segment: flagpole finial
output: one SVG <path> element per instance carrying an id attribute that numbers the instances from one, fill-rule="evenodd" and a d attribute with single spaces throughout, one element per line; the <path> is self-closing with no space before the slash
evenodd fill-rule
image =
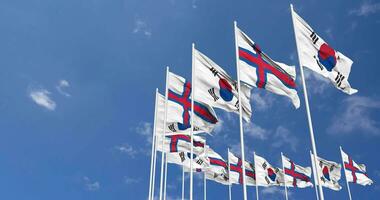
<path id="1" fill-rule="evenodd" d="M 157 94 L 159 90 L 157 89 L 159 88 L 156 88 L 156 92 Z"/>

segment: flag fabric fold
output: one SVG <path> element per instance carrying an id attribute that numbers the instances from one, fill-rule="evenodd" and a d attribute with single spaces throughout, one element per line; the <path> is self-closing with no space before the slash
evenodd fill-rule
<path id="1" fill-rule="evenodd" d="M 268 163 L 266 159 L 262 157 L 255 154 L 254 157 L 255 167 L 256 171 L 257 183 L 258 186 L 262 186 L 266 187 L 271 186 L 277 186 L 284 185 L 284 176 L 283 171 L 279 168 L 273 166 L 269 163 Z"/>
<path id="2" fill-rule="evenodd" d="M 186 168 L 190 168 L 191 166 L 191 161 L 193 164 L 193 169 L 203 169 L 207 167 L 208 167 L 208 163 L 207 158 L 204 153 L 198 154 L 193 154 L 193 159 L 191 159 L 191 153 L 189 152 L 177 152 L 173 153 L 169 153 L 165 155 L 167 155 L 167 162 L 170 163 L 177 164 L 185 167 Z"/>
<path id="3" fill-rule="evenodd" d="M 191 138 L 189 135 L 183 134 L 177 134 L 173 135 L 166 135 L 163 142 L 163 138 L 161 137 L 157 137 L 156 144 L 157 150 L 160 151 L 172 153 L 175 152 L 191 152 Z M 205 139 L 199 136 L 193 136 L 193 150 L 195 154 L 201 154 L 207 146 L 206 144 L 205 146 Z M 162 143 L 164 143 L 163 147 Z"/>
<path id="4" fill-rule="evenodd" d="M 311 181 L 311 168 L 309 167 L 304 167 L 297 165 L 291 160 L 285 156 L 283 154 L 282 156 L 282 161 L 284 169 L 284 180 L 286 184 L 287 187 L 296 187 L 298 188 L 313 187 L 313 185 Z"/>
<path id="5" fill-rule="evenodd" d="M 328 188 L 337 191 L 341 190 L 342 187 L 339 185 L 339 181 L 341 177 L 341 165 L 335 162 L 326 160 L 319 157 L 317 157 L 316 171 L 317 171 L 319 181 L 323 187 L 327 187 Z M 314 163 L 314 156 L 312 153 L 311 156 L 312 163 Z M 318 182 L 315 183 L 318 184 Z"/>
<path id="6" fill-rule="evenodd" d="M 299 58 L 300 62 L 303 66 L 308 68 L 328 79 L 333 83 L 336 88 L 348 94 L 353 94 L 357 92 L 357 90 L 352 88 L 349 83 L 348 80 L 353 62 L 352 60 L 344 55 L 340 52 L 335 50 L 320 37 L 295 11 L 292 11 L 293 21 L 296 40 L 298 48 Z"/>
<path id="7" fill-rule="evenodd" d="M 196 87 L 196 91 L 194 94 L 194 99 L 198 101 L 202 102 L 213 107 L 219 108 L 225 110 L 229 112 L 234 112 L 239 114 L 239 109 L 238 86 L 237 82 L 228 75 L 222 68 L 209 58 L 198 50 L 194 49 L 194 62 L 195 74 L 196 74 L 194 79 Z M 242 83 L 241 86 L 241 92 L 242 110 L 243 118 L 247 121 L 249 121 L 252 113 L 251 109 L 250 100 L 250 93 L 251 87 L 246 84 Z"/>
<path id="8" fill-rule="evenodd" d="M 341 154 L 344 166 L 345 176 L 348 182 L 350 182 L 362 185 L 364 186 L 373 184 L 373 182 L 368 176 L 366 172 L 366 166 L 363 164 L 358 164 L 354 161 L 353 161 L 351 157 L 346 154 L 343 150 L 341 150 Z"/>
<path id="9" fill-rule="evenodd" d="M 239 58 L 238 63 L 240 70 L 240 80 L 252 86 L 265 89 L 276 94 L 286 96 L 290 98 L 295 108 L 299 108 L 300 102 L 296 89 L 296 81 L 295 83 L 296 74 L 295 67 L 284 64 L 273 60 L 261 50 L 259 46 L 255 43 L 242 31 L 236 27 L 235 32 L 237 41 L 236 42 L 238 47 L 237 48 Z"/>

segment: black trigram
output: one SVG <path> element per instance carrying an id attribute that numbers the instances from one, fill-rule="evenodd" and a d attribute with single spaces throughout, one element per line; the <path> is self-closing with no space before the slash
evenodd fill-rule
<path id="1" fill-rule="evenodd" d="M 214 75 L 215 76 L 217 76 L 218 72 L 215 68 L 211 67 L 210 70 Z"/>
<path id="2" fill-rule="evenodd" d="M 185 160 L 185 153 L 184 152 L 180 152 L 179 155 L 181 159 L 181 162 L 184 162 Z"/>
<path id="3" fill-rule="evenodd" d="M 208 90 L 209 93 L 214 100 L 215 101 L 217 101 L 219 98 L 220 97 L 216 96 L 215 92 L 215 88 L 212 88 Z"/>
<path id="4" fill-rule="evenodd" d="M 265 161 L 262 165 L 262 166 L 265 170 L 267 166 L 267 163 Z"/>
<path id="5" fill-rule="evenodd" d="M 341 85 L 341 84 L 345 78 L 345 76 L 343 76 L 339 71 L 338 74 L 335 79 L 335 81 L 338 87 L 342 86 Z"/>
<path id="6" fill-rule="evenodd" d="M 194 125 L 193 130 L 194 131 L 199 131 L 201 129 L 199 127 L 195 127 Z"/>
<path id="7" fill-rule="evenodd" d="M 236 101 L 235 105 L 234 105 L 237 110 L 239 111 L 239 101 Z"/>
<path id="8" fill-rule="evenodd" d="M 196 161 L 197 164 L 202 165 L 203 164 L 203 160 L 200 159 Z"/>
<path id="9" fill-rule="evenodd" d="M 268 184 L 272 183 L 271 182 L 267 176 L 266 175 L 265 179 L 267 183 Z"/>
<path id="10" fill-rule="evenodd" d="M 319 39 L 319 38 L 316 34 L 315 32 L 312 32 L 310 36 L 314 44 L 316 44 L 316 43 Z"/>
<path id="11" fill-rule="evenodd" d="M 168 128 L 169 130 L 173 132 L 177 132 L 177 131 L 174 124 L 173 123 L 169 125 Z"/>

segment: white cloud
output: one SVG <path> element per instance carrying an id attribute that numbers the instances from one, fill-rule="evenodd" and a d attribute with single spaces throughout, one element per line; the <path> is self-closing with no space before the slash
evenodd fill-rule
<path id="1" fill-rule="evenodd" d="M 323 77 L 323 76 L 316 73 L 306 68 L 304 68 L 305 81 L 307 86 L 308 92 L 310 92 L 313 94 L 319 95 L 321 94 L 325 94 L 326 90 L 329 86 L 330 82 L 328 79 Z M 302 86 L 301 79 L 297 79 L 299 80 L 298 84 L 301 88 Z"/>
<path id="2" fill-rule="evenodd" d="M 269 131 L 263 128 L 256 124 L 252 123 L 245 123 L 244 126 L 244 133 L 247 134 L 247 135 L 257 139 L 264 140 L 268 138 L 268 136 L 270 133 Z"/>
<path id="3" fill-rule="evenodd" d="M 128 184 L 136 184 L 141 182 L 141 178 L 135 178 L 129 177 L 125 177 L 124 180 L 125 183 Z"/>
<path id="4" fill-rule="evenodd" d="M 282 200 L 285 195 L 285 191 L 284 187 L 262 187 L 262 190 L 258 190 L 260 191 L 262 195 L 267 196 L 275 196 L 273 195 L 281 196 L 280 200 L 281 198 Z M 292 195 L 292 193 L 288 191 L 288 197 Z M 272 197 L 271 199 L 273 199 Z"/>
<path id="5" fill-rule="evenodd" d="M 98 181 L 94 181 L 90 180 L 90 177 L 89 179 L 86 175 L 84 178 L 83 176 L 83 180 L 85 185 L 85 189 L 89 191 L 96 191 L 100 189 L 100 183 Z"/>
<path id="6" fill-rule="evenodd" d="M 275 99 L 273 96 L 273 95 L 266 91 L 265 92 L 261 92 L 257 91 L 251 95 L 251 99 L 253 102 L 253 107 L 255 111 L 264 111 L 270 108 L 275 100 Z"/>
<path id="7" fill-rule="evenodd" d="M 380 131 L 379 124 L 376 120 L 372 119 L 371 114 L 373 112 L 377 112 L 380 108 L 380 100 L 375 100 L 368 97 L 358 96 L 350 96 L 344 100 L 342 106 L 337 110 L 337 114 L 333 117 L 332 122 L 327 131 L 328 133 L 337 135 L 342 134 L 352 133 L 353 131 L 357 131 L 357 133 L 363 134 L 380 135 Z"/>
<path id="8" fill-rule="evenodd" d="M 57 91 L 62 95 L 68 97 L 72 96 L 68 93 L 64 91 L 64 89 L 70 87 L 70 85 L 68 81 L 66 80 L 60 80 L 57 86 L 56 87 Z"/>
<path id="9" fill-rule="evenodd" d="M 54 111 L 56 107 L 56 103 L 49 97 L 50 93 L 48 90 L 44 89 L 31 89 L 29 95 L 32 100 L 37 104 L 51 111 Z"/>
<path id="10" fill-rule="evenodd" d="M 192 8 L 195 9 L 198 7 L 197 4 L 197 0 L 192 0 Z"/>
<path id="11" fill-rule="evenodd" d="M 324 31 L 326 35 L 327 35 L 329 39 L 334 39 L 334 37 L 332 32 L 332 28 L 330 28 L 332 27 L 328 28 Z"/>
<path id="12" fill-rule="evenodd" d="M 134 158 L 137 153 L 138 155 L 138 151 L 134 149 L 131 145 L 127 144 L 122 144 L 124 145 L 115 146 L 115 149 L 119 151 L 119 152 L 127 155 L 132 158 Z"/>
<path id="13" fill-rule="evenodd" d="M 289 148 L 294 151 L 295 151 L 299 141 L 288 129 L 282 126 L 278 126 L 276 130 L 274 135 L 274 139 L 272 145 L 273 147 L 278 148 L 285 146 L 291 147 Z"/>
<path id="14" fill-rule="evenodd" d="M 152 36 L 152 32 L 151 31 L 148 27 L 147 23 L 141 19 L 136 19 L 135 21 L 135 25 L 133 31 L 131 31 L 135 34 L 142 34 L 147 37 L 148 37 L 148 38 Z"/>
<path id="15" fill-rule="evenodd" d="M 153 127 L 152 123 L 146 122 L 140 122 L 138 126 L 135 129 L 136 132 L 142 136 L 145 137 L 149 144 L 153 143 L 152 142 Z"/>
<path id="16" fill-rule="evenodd" d="M 380 3 L 373 3 L 370 1 L 363 1 L 360 6 L 359 8 L 355 9 L 349 11 L 349 14 L 353 14 L 359 16 L 368 16 L 368 15 L 376 13 L 380 11 Z"/>

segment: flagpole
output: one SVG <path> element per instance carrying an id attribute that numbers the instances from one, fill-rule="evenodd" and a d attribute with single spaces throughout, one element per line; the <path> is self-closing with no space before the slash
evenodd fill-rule
<path id="1" fill-rule="evenodd" d="M 204 200 L 207 200 L 207 184 L 206 175 L 206 171 L 205 169 L 203 170 L 204 174 L 204 178 L 203 176 L 204 180 L 203 180 L 204 182 Z M 205 140 L 204 147 L 205 156 L 207 159 L 207 151 L 206 146 L 206 142 Z"/>
<path id="2" fill-rule="evenodd" d="M 243 124 L 242 117 L 242 109 L 241 96 L 240 71 L 238 58 L 239 59 L 237 39 L 236 31 L 237 27 L 237 23 L 238 22 L 234 21 L 234 25 L 235 43 L 235 52 L 237 71 L 238 86 L 239 106 L 239 115 L 240 133 L 240 137 L 241 151 L 242 161 L 245 162 L 244 142 Z M 243 164 L 242 165 L 243 174 L 242 172 L 243 178 L 242 177 L 243 182 L 243 194 L 244 200 L 247 200 L 247 193 L 245 171 L 245 165 Z"/>
<path id="3" fill-rule="evenodd" d="M 191 142 L 191 159 L 193 159 L 193 138 L 194 120 L 194 100 L 195 84 L 194 79 L 195 75 L 194 64 L 194 53 L 195 45 L 196 44 L 192 43 L 192 76 L 191 85 L 192 83 L 191 92 L 191 128 L 190 132 Z M 190 200 L 193 200 L 193 162 L 190 162 Z"/>
<path id="4" fill-rule="evenodd" d="M 281 153 L 282 167 L 284 175 L 284 182 L 285 194 L 286 200 L 288 200 L 288 195 L 286 183 L 285 170 L 283 159 L 284 159 L 283 156 L 284 158 L 282 151 Z"/>
<path id="5" fill-rule="evenodd" d="M 163 126 L 164 125 L 162 136 L 162 145 L 161 162 L 161 166 L 160 183 L 160 191 L 159 200 L 162 200 L 163 184 L 164 169 L 165 155 L 164 143 L 165 139 L 166 129 L 167 111 L 168 93 L 168 81 L 169 71 L 169 67 L 167 67 L 166 70 L 166 77 L 165 94 L 165 110 Z"/>
<path id="6" fill-rule="evenodd" d="M 315 165 L 313 163 L 313 157 L 311 151 L 309 151 L 311 160 L 312 162 L 312 166 L 314 181 L 314 186 L 316 195 L 316 199 L 319 200 L 319 198 L 317 186 L 317 178 Z"/>
<path id="7" fill-rule="evenodd" d="M 168 167 L 167 156 L 168 156 L 166 153 L 165 160 L 165 165 L 164 180 L 164 188 L 163 199 L 166 200 L 167 183 L 167 173 Z"/>
<path id="8" fill-rule="evenodd" d="M 157 154 L 156 144 L 157 140 L 157 135 L 155 135 L 154 140 L 154 155 L 153 170 L 152 185 L 152 189 L 151 200 L 155 199 L 154 198 L 155 190 L 155 182 L 156 170 Z M 156 134 L 156 131 L 155 132 Z"/>
<path id="9" fill-rule="evenodd" d="M 259 195 L 258 188 L 259 190 L 258 185 L 257 176 L 256 169 L 256 165 L 254 164 L 255 165 L 255 173 L 256 181 L 255 179 L 256 191 L 256 200 L 259 200 Z M 256 155 L 254 150 L 254 162 L 255 164 L 256 163 L 255 161 L 256 159 Z"/>
<path id="10" fill-rule="evenodd" d="M 351 193 L 349 185 L 346 174 L 346 170 L 345 165 L 343 158 L 342 152 L 342 148 L 340 145 L 340 151 L 342 160 L 343 170 L 344 168 L 344 173 L 346 181 L 348 191 L 349 199 L 352 200 Z"/>
<path id="11" fill-rule="evenodd" d="M 158 102 L 157 104 L 158 96 L 158 88 L 156 88 L 155 95 L 155 102 L 154 117 L 153 126 L 152 141 L 151 158 L 150 174 L 149 187 L 149 195 L 148 199 L 152 199 L 152 189 L 153 185 L 152 187 L 153 172 L 154 153 L 155 149 L 155 140 L 156 124 L 157 108 Z"/>
<path id="12" fill-rule="evenodd" d="M 299 64 L 300 69 L 301 73 L 301 78 L 303 87 L 305 103 L 306 107 L 308 122 L 310 134 L 311 141 L 313 154 L 314 158 L 314 165 L 316 165 L 317 161 L 317 153 L 314 135 L 312 123 L 311 115 L 309 106 L 307 90 L 304 76 L 303 67 L 302 63 L 301 62 L 299 48 L 298 44 L 297 39 L 295 28 L 293 12 L 294 12 L 292 3 L 290 4 L 292 20 L 293 24 L 295 38 L 297 49 Z M 319 193 L 321 200 L 324 200 L 324 198 L 322 186 L 320 183 L 319 179 L 317 179 L 318 183 L 319 191 Z M 318 174 L 318 170 L 317 172 L 317 176 L 319 177 Z"/>
<path id="13" fill-rule="evenodd" d="M 228 147 L 228 163 L 227 161 L 228 165 L 228 179 L 229 185 L 228 183 L 229 191 L 229 200 L 232 200 L 232 196 L 231 189 L 232 185 L 231 187 L 231 183 L 230 178 L 231 180 L 230 171 L 230 164 L 229 159 L 230 161 L 229 156 L 230 152 Z"/>
<path id="14" fill-rule="evenodd" d="M 184 166 L 182 166 L 182 200 L 184 200 L 184 189 L 185 191 L 184 187 L 184 183 L 185 173 Z"/>

